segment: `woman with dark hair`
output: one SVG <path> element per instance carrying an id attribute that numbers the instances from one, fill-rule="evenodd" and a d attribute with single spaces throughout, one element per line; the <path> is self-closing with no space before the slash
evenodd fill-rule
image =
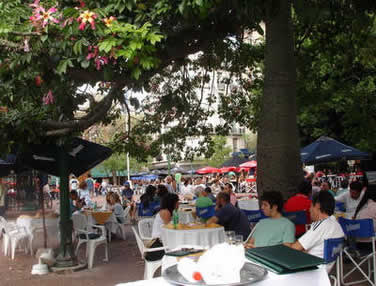
<path id="1" fill-rule="evenodd" d="M 354 219 L 372 219 L 375 231 L 376 231 L 376 186 L 374 185 L 369 185 L 366 190 L 363 197 L 359 203 L 357 207 L 354 215 Z M 369 247 L 373 247 L 368 243 L 372 241 L 369 239 L 357 239 L 358 242 L 360 242 L 360 248 L 362 245 L 367 248 Z"/>
<path id="2" fill-rule="evenodd" d="M 152 185 L 148 185 L 146 188 L 145 192 L 140 198 L 141 203 L 142 203 L 144 208 L 148 208 L 150 203 L 154 201 L 155 197 L 155 193 L 156 193 L 157 189 L 156 187 Z"/>
<path id="3" fill-rule="evenodd" d="M 162 226 L 169 223 L 170 222 L 172 217 L 173 211 L 178 209 L 179 205 L 179 199 L 178 195 L 172 193 L 168 193 L 162 197 L 161 204 L 161 208 L 159 212 L 158 212 L 156 216 L 153 224 L 152 235 L 153 238 L 160 238 L 161 234 Z"/>
<path id="4" fill-rule="evenodd" d="M 164 197 L 167 194 L 169 193 L 167 188 L 166 185 L 162 184 L 159 184 L 157 187 L 157 196 L 158 200 L 161 200 L 163 196 Z"/>

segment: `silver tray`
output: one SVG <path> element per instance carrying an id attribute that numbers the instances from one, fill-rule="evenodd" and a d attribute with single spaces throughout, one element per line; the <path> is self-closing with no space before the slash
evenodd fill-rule
<path id="1" fill-rule="evenodd" d="M 248 285 L 260 280 L 261 280 L 265 277 L 267 273 L 266 269 L 260 266 L 250 263 L 246 262 L 240 272 L 241 281 L 239 283 L 225 284 L 217 284 L 215 285 L 211 284 L 207 284 L 203 281 L 195 282 L 190 282 L 185 279 L 179 272 L 176 264 L 166 269 L 162 274 L 163 278 L 168 282 L 174 285 L 184 286 L 184 285 L 207 286 L 207 285 L 214 286 L 233 286 Z"/>

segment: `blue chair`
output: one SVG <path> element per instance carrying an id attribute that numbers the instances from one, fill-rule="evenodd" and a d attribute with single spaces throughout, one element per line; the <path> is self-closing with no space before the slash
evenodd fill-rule
<path id="1" fill-rule="evenodd" d="M 215 214 L 215 207 L 213 204 L 212 206 L 200 208 L 201 207 L 196 207 L 196 215 L 201 218 L 204 219 L 208 219 L 214 216 Z"/>
<path id="2" fill-rule="evenodd" d="M 324 241 L 324 259 L 327 264 L 333 263 L 336 262 L 336 276 L 330 275 L 330 278 L 334 280 L 334 282 L 333 286 L 339 286 L 341 272 L 340 271 L 341 266 L 341 262 L 340 258 L 342 250 L 344 246 L 345 242 L 344 238 L 334 238 L 332 239 L 328 239 Z M 329 274 L 331 268 L 327 270 Z"/>
<path id="3" fill-rule="evenodd" d="M 253 224 L 257 223 L 260 219 L 267 218 L 261 210 L 248 210 L 242 209 L 240 210 L 247 216 L 249 223 L 253 223 Z"/>
<path id="4" fill-rule="evenodd" d="M 360 283 L 368 281 L 371 285 L 376 286 L 376 269 L 375 234 L 372 219 L 365 219 L 353 220 L 347 219 L 340 217 L 338 221 L 340 224 L 347 238 L 351 240 L 355 240 L 357 238 L 370 238 L 372 242 L 372 251 L 362 256 L 358 262 L 353 258 L 349 250 L 352 249 L 358 250 L 353 246 L 345 247 L 341 254 L 341 283 L 344 285 L 351 285 Z M 345 282 L 343 281 L 352 274 L 356 269 L 366 278 L 362 280 Z M 343 266 L 343 254 L 354 264 L 354 267 L 344 275 Z M 366 261 L 368 264 L 368 274 L 365 273 L 361 267 Z M 372 266 L 370 263 L 372 260 Z M 373 271 L 373 278 L 372 276 Z"/>
<path id="5" fill-rule="evenodd" d="M 346 211 L 345 204 L 342 202 L 336 202 L 335 205 L 335 211 L 338 212 L 344 212 Z"/>

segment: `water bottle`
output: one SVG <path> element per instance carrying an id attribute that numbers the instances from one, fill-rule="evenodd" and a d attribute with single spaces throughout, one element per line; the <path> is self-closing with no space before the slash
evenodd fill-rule
<path id="1" fill-rule="evenodd" d="M 97 202 L 94 203 L 94 208 L 93 208 L 95 212 L 97 209 Z"/>
<path id="2" fill-rule="evenodd" d="M 173 212 L 173 224 L 175 229 L 177 229 L 177 226 L 179 222 L 179 216 L 177 211 L 175 209 Z"/>

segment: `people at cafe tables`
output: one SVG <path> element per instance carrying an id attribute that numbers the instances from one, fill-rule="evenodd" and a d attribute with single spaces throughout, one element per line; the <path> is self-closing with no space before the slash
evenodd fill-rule
<path id="1" fill-rule="evenodd" d="M 284 205 L 284 209 L 286 212 L 290 212 L 305 211 L 307 216 L 307 224 L 311 223 L 310 217 L 310 213 L 311 201 L 309 198 L 311 196 L 312 190 L 312 186 L 310 182 L 306 180 L 303 180 L 298 186 L 297 190 L 297 194 L 296 194 L 288 199 Z M 295 234 L 296 237 L 300 237 L 301 235 L 305 233 L 305 225 L 296 225 L 295 228 L 296 229 Z"/>
<path id="2" fill-rule="evenodd" d="M 376 185 L 369 185 L 364 193 L 364 194 L 356 209 L 354 216 L 355 219 L 373 219 L 373 226 L 376 233 Z M 357 238 L 357 249 L 368 251 L 366 252 L 372 251 L 372 240 L 368 238 Z"/>
<path id="3" fill-rule="evenodd" d="M 349 189 L 348 190 L 349 183 L 347 179 L 343 179 L 340 183 L 340 187 L 336 192 L 336 198 L 344 193 L 347 193 Z"/>
<path id="4" fill-rule="evenodd" d="M 335 197 L 335 201 L 344 203 L 344 204 L 346 211 L 346 218 L 351 219 L 352 219 L 359 204 L 365 192 L 362 191 L 363 186 L 361 185 L 363 184 L 358 181 L 353 181 L 355 182 L 350 183 L 350 190 L 340 195 Z"/>
<path id="5" fill-rule="evenodd" d="M 70 213 L 71 215 L 75 212 L 81 209 L 82 205 L 79 199 L 78 200 L 78 195 L 76 190 L 72 190 L 70 193 L 70 199 L 69 197 L 70 207 Z"/>
<path id="6" fill-rule="evenodd" d="M 124 187 L 122 191 L 122 195 L 123 201 L 132 201 L 132 196 L 133 198 L 134 191 L 131 189 L 130 184 L 127 180 L 124 184 Z"/>
<path id="7" fill-rule="evenodd" d="M 116 193 L 112 193 L 109 198 L 110 204 L 110 208 L 115 216 L 118 223 L 124 223 L 125 221 L 124 214 L 124 210 L 122 204 L 121 206 L 121 201 L 119 195 Z"/>
<path id="8" fill-rule="evenodd" d="M 312 204 L 310 210 L 311 219 L 313 222 L 310 229 L 294 243 L 286 243 L 284 244 L 296 250 L 308 252 L 310 254 L 323 258 L 324 250 L 324 241 L 327 239 L 344 237 L 344 234 L 340 225 L 333 215 L 335 207 L 335 201 L 333 196 L 328 191 L 321 191 L 313 196 Z"/>
<path id="9" fill-rule="evenodd" d="M 206 187 L 204 190 L 204 195 L 205 195 L 210 199 L 211 199 L 214 204 L 216 203 L 216 199 L 214 195 L 212 193 L 212 188 L 210 187 Z"/>
<path id="10" fill-rule="evenodd" d="M 295 227 L 293 223 L 288 219 L 282 216 L 283 202 L 283 197 L 281 192 L 275 191 L 270 191 L 268 192 L 264 192 L 260 199 L 261 201 L 261 208 L 265 215 L 269 218 L 262 219 L 256 224 L 254 232 L 251 238 L 246 242 L 245 247 L 248 248 L 268 246 L 276 245 L 286 243 L 293 243 L 295 240 Z"/>
<path id="11" fill-rule="evenodd" d="M 234 192 L 233 191 L 233 185 L 230 183 L 226 183 L 224 186 L 224 192 L 228 193 L 230 197 L 230 201 L 233 206 L 237 207 L 238 205 L 236 196 Z"/>
<path id="12" fill-rule="evenodd" d="M 168 193 L 162 197 L 160 211 L 156 214 L 153 225 L 152 232 L 152 238 L 161 238 L 162 226 L 171 222 L 173 211 L 178 209 L 179 205 L 179 196 L 173 193 Z"/>
<path id="13" fill-rule="evenodd" d="M 208 193 L 206 192 L 206 188 L 207 188 L 211 189 L 208 187 L 205 188 L 200 185 L 196 187 L 196 192 L 198 195 L 198 197 L 196 201 L 195 202 L 195 206 L 201 208 L 203 208 L 208 207 L 213 205 L 213 201 L 208 197 Z"/>
<path id="14" fill-rule="evenodd" d="M 83 181 L 79 183 L 79 187 L 77 191 L 79 196 L 80 200 L 84 200 L 86 205 L 89 206 L 91 205 L 90 191 L 89 190 L 86 181 Z"/>
<path id="15" fill-rule="evenodd" d="M 171 177 L 170 175 L 166 177 L 165 181 L 165 185 L 170 193 L 175 193 L 176 191 L 176 181 L 174 181 L 172 175 Z"/>
<path id="16" fill-rule="evenodd" d="M 216 198 L 216 212 L 214 217 L 210 218 L 207 222 L 207 224 L 216 223 L 222 225 L 226 231 L 233 231 L 237 234 L 243 236 L 243 239 L 245 239 L 249 236 L 250 232 L 250 225 L 246 216 L 242 211 L 231 204 L 230 199 L 230 195 L 225 192 L 220 192 Z"/>
<path id="17" fill-rule="evenodd" d="M 332 195 L 334 197 L 335 197 L 335 193 L 332 189 L 331 191 L 331 186 L 330 182 L 325 181 L 321 183 L 320 190 L 322 191 L 326 191 Z"/>

